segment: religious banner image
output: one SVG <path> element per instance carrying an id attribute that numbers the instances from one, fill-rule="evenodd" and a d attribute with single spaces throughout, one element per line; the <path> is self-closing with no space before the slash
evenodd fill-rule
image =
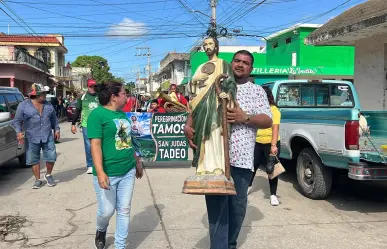
<path id="1" fill-rule="evenodd" d="M 130 121 L 132 142 L 133 147 L 142 159 L 144 162 L 155 161 L 184 161 L 188 159 L 188 143 L 184 134 L 184 126 L 187 119 L 187 113 L 167 113 L 163 114 L 139 113 L 129 112 L 131 113 L 126 113 Z"/>

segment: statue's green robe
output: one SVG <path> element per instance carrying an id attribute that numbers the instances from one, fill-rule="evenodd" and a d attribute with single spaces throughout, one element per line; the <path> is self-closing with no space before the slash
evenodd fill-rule
<path id="1" fill-rule="evenodd" d="M 222 109 L 221 102 L 218 97 L 215 90 L 215 78 L 221 74 L 226 74 L 230 76 L 222 81 L 221 87 L 222 91 L 227 93 L 230 98 L 229 104 L 235 103 L 236 91 L 236 85 L 230 65 L 225 61 L 221 59 L 217 59 L 208 63 L 215 63 L 215 71 L 210 75 L 201 88 L 197 85 L 198 93 L 191 103 L 193 123 L 193 127 L 195 131 L 194 142 L 197 148 L 194 152 L 193 166 L 197 168 L 197 175 L 212 174 L 224 174 L 225 168 L 225 160 L 223 140 L 222 117 Z M 203 63 L 197 70 L 193 78 L 193 80 L 202 74 L 201 70 L 204 64 Z"/>

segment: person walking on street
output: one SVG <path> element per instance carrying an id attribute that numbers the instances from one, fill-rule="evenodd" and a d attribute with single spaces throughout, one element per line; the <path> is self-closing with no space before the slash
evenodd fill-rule
<path id="1" fill-rule="evenodd" d="M 91 112 L 99 106 L 98 98 L 95 91 L 96 84 L 96 80 L 89 79 L 87 82 L 88 92 L 84 94 L 79 98 L 77 99 L 76 108 L 73 117 L 71 128 L 71 131 L 74 135 L 77 131 L 76 124 L 79 119 L 79 115 L 81 115 L 81 126 L 84 142 L 86 158 L 87 174 L 92 174 L 92 170 L 93 162 L 90 147 L 90 142 L 87 135 L 88 133 L 87 124 L 88 118 Z"/>
<path id="2" fill-rule="evenodd" d="M 142 163 L 135 153 L 132 145 L 131 132 L 131 126 L 127 116 L 122 110 L 126 102 L 126 95 L 122 84 L 117 82 L 109 82 L 97 86 L 98 97 L 101 106 L 97 107 L 90 115 L 88 119 L 88 137 L 91 141 L 91 150 L 94 163 L 93 172 L 93 181 L 98 203 L 97 220 L 97 229 L 95 239 L 95 248 L 100 249 L 105 248 L 106 238 L 106 233 L 109 222 L 115 211 L 117 212 L 115 238 L 115 249 L 126 249 L 126 240 L 128 236 L 130 224 L 130 210 L 135 178 L 141 178 L 143 174 Z"/>
<path id="3" fill-rule="evenodd" d="M 62 96 L 60 95 L 58 98 L 57 117 L 60 118 L 63 116 L 64 112 L 64 100 Z"/>
<path id="4" fill-rule="evenodd" d="M 254 166 L 253 162 L 255 139 L 257 129 L 265 129 L 271 127 L 272 123 L 270 108 L 265 91 L 260 86 L 249 81 L 248 80 L 253 67 L 254 59 L 252 54 L 245 50 L 240 50 L 234 54 L 231 65 L 235 78 L 237 84 L 236 107 L 227 109 L 227 122 L 231 124 L 231 133 L 229 141 L 230 154 L 230 170 L 231 176 L 234 182 L 237 195 L 233 196 L 229 196 L 205 195 L 208 216 L 210 239 L 210 249 L 233 249 L 237 248 L 237 241 L 247 209 L 247 192 L 250 181 L 254 171 Z M 191 146 L 194 145 L 192 140 L 194 131 L 192 127 L 192 117 L 190 113 L 184 130 Z"/>
<path id="5" fill-rule="evenodd" d="M 60 138 L 60 130 L 54 107 L 50 103 L 46 101 L 46 94 L 48 91 L 48 87 L 44 87 L 40 84 L 34 83 L 31 88 L 32 90 L 29 96 L 30 98 L 23 101 L 17 108 L 15 117 L 13 121 L 13 125 L 17 133 L 18 142 L 21 144 L 25 143 L 26 153 L 26 164 L 32 166 L 32 170 L 35 177 L 35 182 L 32 189 L 38 189 L 43 186 L 43 182 L 40 178 L 40 154 L 43 150 L 43 156 L 46 163 L 46 167 L 47 171 L 44 177 L 48 186 L 52 187 L 56 185 L 55 181 L 52 175 L 53 168 L 57 157 L 55 143 L 55 139 L 57 142 Z M 25 137 L 23 133 L 23 128 L 25 132 Z"/>
<path id="6" fill-rule="evenodd" d="M 273 95 L 271 90 L 267 87 L 263 87 L 267 95 L 269 103 L 271 108 L 273 123 L 271 128 L 263 129 L 259 129 L 257 133 L 255 146 L 254 153 L 254 172 L 249 185 L 248 194 L 251 192 L 252 185 L 257 171 L 260 165 L 266 166 L 270 155 L 280 155 L 280 142 L 279 129 L 281 114 L 275 103 Z M 278 206 L 279 202 L 277 196 L 278 177 L 272 179 L 269 178 L 270 194 L 271 194 L 270 199 L 271 205 Z"/>

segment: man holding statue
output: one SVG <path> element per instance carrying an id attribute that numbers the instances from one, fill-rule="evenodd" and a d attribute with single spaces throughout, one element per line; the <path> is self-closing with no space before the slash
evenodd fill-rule
<path id="1" fill-rule="evenodd" d="M 219 45 L 215 38 L 209 37 L 203 41 L 203 48 L 210 60 L 199 67 L 191 80 L 191 91 L 194 96 L 191 103 L 191 112 L 188 117 L 184 130 L 190 145 L 194 152 L 193 166 L 196 167 L 196 174 L 186 180 L 183 192 L 190 194 L 205 194 L 208 215 L 211 249 L 236 249 L 237 239 L 245 216 L 247 205 L 247 190 L 254 170 L 253 159 L 256 130 L 269 128 L 272 124 L 270 107 L 264 89 L 248 80 L 253 67 L 254 59 L 251 53 L 245 50 L 238 51 L 233 57 L 231 65 L 218 57 Z M 217 188 L 219 182 L 225 182 L 225 189 Z M 190 182 L 199 182 L 198 186 L 187 187 Z M 234 192 L 230 190 L 229 186 L 235 186 Z M 231 176 L 227 180 L 227 170 Z M 209 182 L 210 187 L 202 185 Z M 223 137 L 228 140 L 223 142 Z M 220 79 L 223 79 L 220 87 Z M 227 103 L 227 109 L 223 103 Z"/>

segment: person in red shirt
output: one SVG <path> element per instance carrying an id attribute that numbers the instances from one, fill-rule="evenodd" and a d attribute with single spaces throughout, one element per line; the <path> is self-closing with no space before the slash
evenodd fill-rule
<path id="1" fill-rule="evenodd" d="M 164 108 L 161 106 L 159 106 L 159 100 L 155 99 L 153 99 L 150 104 L 150 110 L 149 108 L 148 112 L 155 113 L 164 113 L 166 112 Z"/>
<path id="2" fill-rule="evenodd" d="M 123 112 L 132 112 L 136 111 L 136 106 L 140 106 L 139 105 L 138 101 L 136 97 L 129 94 L 127 94 L 128 98 L 127 96 L 127 101 L 123 109 L 122 108 Z"/>

